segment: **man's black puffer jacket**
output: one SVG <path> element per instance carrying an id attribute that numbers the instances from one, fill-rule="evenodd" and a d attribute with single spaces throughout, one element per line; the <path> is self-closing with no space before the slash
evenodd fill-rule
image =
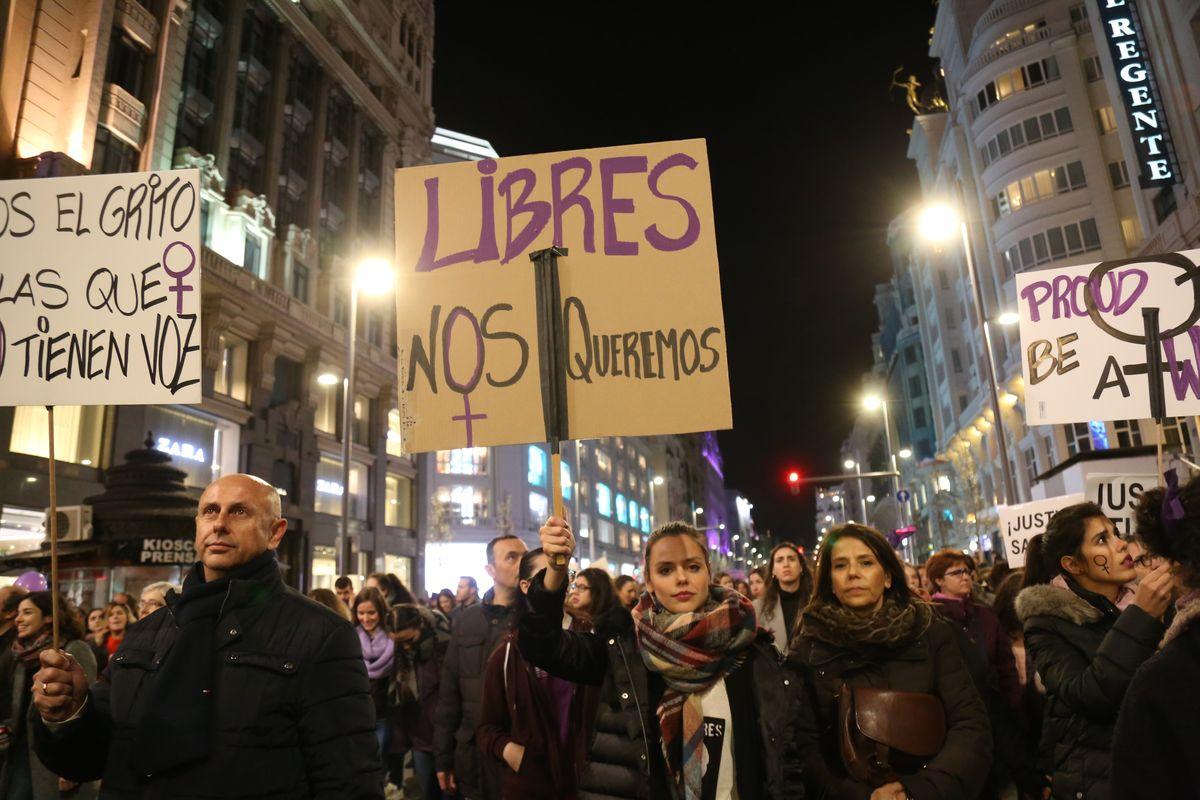
<path id="1" fill-rule="evenodd" d="M 647 669 L 636 643 L 633 621 L 629 611 L 618 607 L 597 619 L 595 634 L 564 631 L 561 624 L 566 582 L 555 592 L 545 590 L 544 570 L 534 577 L 528 596 L 531 611 L 521 616 L 519 646 L 526 660 L 565 680 L 600 687 L 587 763 L 580 767 L 579 798 L 671 798 L 677 796 L 665 773 L 657 708 L 667 686 L 659 674 Z M 800 774 L 800 756 L 796 746 L 797 694 L 794 676 L 782 669 L 766 631 L 749 649 L 749 656 L 742 666 L 724 678 L 733 715 L 733 739 L 738 797 L 742 800 L 798 800 L 805 795 Z"/>
<path id="2" fill-rule="evenodd" d="M 1136 605 L 1119 612 L 1107 599 L 1086 591 L 1072 582 L 1070 589 L 1049 585 L 1031 586 L 1021 591 L 1016 600 L 1016 611 L 1023 624 L 1027 645 L 1046 690 L 1046 740 L 1053 743 L 1052 797 L 1067 800 L 1107 800 L 1112 796 L 1110 779 L 1113 735 L 1122 701 L 1137 669 L 1154 654 L 1165 627 Z"/>
<path id="3" fill-rule="evenodd" d="M 155 676 L 177 636 L 174 606 L 179 596 L 169 593 L 167 607 L 132 625 L 101 679 L 91 687 L 82 717 L 50 732 L 34 710 L 30 713 L 37 756 L 54 772 L 75 781 L 102 780 L 101 799 L 196 800 L 203 798 L 255 798 L 259 800 L 382 798 L 384 777 L 374 729 L 375 716 L 359 640 L 352 626 L 333 612 L 284 585 L 275 566 L 252 579 L 232 581 L 217 620 L 214 642 L 212 737 L 208 758 L 158 774 L 138 775 L 133 766 L 135 736 Z"/>

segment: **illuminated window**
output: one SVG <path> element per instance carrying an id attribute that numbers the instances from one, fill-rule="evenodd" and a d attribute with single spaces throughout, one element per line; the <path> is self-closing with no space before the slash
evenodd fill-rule
<path id="1" fill-rule="evenodd" d="M 627 504 L 626 499 L 623 494 L 618 493 L 615 500 L 617 521 L 623 524 L 628 524 L 627 509 Z"/>
<path id="2" fill-rule="evenodd" d="M 1099 131 L 1102 135 L 1111 133 L 1116 130 L 1117 124 L 1115 113 L 1111 105 L 1096 110 L 1096 118 Z"/>
<path id="3" fill-rule="evenodd" d="M 466 485 L 442 486 L 438 488 L 436 497 L 438 502 L 448 507 L 452 522 L 466 526 L 472 526 L 482 524 L 487 515 L 488 507 L 488 495 L 486 490 Z"/>
<path id="4" fill-rule="evenodd" d="M 573 488 L 570 465 L 564 461 L 560 461 L 560 479 L 562 496 L 565 501 L 570 501 L 573 496 Z"/>
<path id="5" fill-rule="evenodd" d="M 610 488 L 605 483 L 596 483 L 596 508 L 599 514 L 606 517 L 612 517 L 612 497 Z"/>
<path id="6" fill-rule="evenodd" d="M 651 525 L 650 512 L 645 508 L 640 509 L 640 519 L 642 532 L 648 534 L 651 530 Z"/>
<path id="7" fill-rule="evenodd" d="M 630 545 L 631 549 L 636 550 L 640 550 L 642 545 L 642 539 L 641 535 L 635 533 L 630 535 Z"/>
<path id="8" fill-rule="evenodd" d="M 370 445 L 370 431 L 371 401 L 366 395 L 356 394 L 354 398 L 352 436 L 355 444 Z"/>
<path id="9" fill-rule="evenodd" d="M 96 466 L 100 466 L 101 446 L 104 426 L 105 406 L 56 406 L 54 432 L 56 461 Z M 9 446 L 12 452 L 49 458 L 49 430 L 48 413 L 43 406 L 19 406 L 14 409 L 13 426 Z"/>
<path id="10" fill-rule="evenodd" d="M 343 380 L 339 375 L 337 380 L 329 384 L 319 383 L 316 390 L 317 396 L 317 403 L 314 418 L 314 425 L 317 430 L 325 433 L 337 435 L 340 421 L 340 398 Z"/>
<path id="11" fill-rule="evenodd" d="M 612 465 L 611 458 L 604 451 L 597 449 L 596 454 L 596 462 L 598 470 L 605 475 L 611 475 Z"/>
<path id="12" fill-rule="evenodd" d="M 402 446 L 402 440 L 401 419 L 399 409 L 394 408 L 389 411 L 388 418 L 387 442 L 386 447 L 388 455 L 399 456 L 403 455 Z"/>
<path id="13" fill-rule="evenodd" d="M 618 539 L 617 543 L 619 548 L 628 549 L 630 544 L 629 533 L 624 529 L 620 529 L 617 536 Z"/>
<path id="14" fill-rule="evenodd" d="M 639 504 L 631 499 L 628 503 L 628 510 L 627 514 L 628 520 L 628 524 L 635 528 L 639 525 Z"/>
<path id="15" fill-rule="evenodd" d="M 549 517 L 549 502 L 546 496 L 537 492 L 529 492 L 528 505 L 532 522 L 540 524 Z"/>
<path id="16" fill-rule="evenodd" d="M 473 475 L 477 476 L 488 475 L 488 447 L 476 447 L 437 451 L 436 458 L 438 474 Z"/>
<path id="17" fill-rule="evenodd" d="M 230 334 L 223 333 L 218 336 L 218 349 L 220 359 L 214 379 L 214 392 L 245 402 L 247 385 L 248 342 Z"/>
<path id="18" fill-rule="evenodd" d="M 614 527 L 612 522 L 604 520 L 598 521 L 597 538 L 601 543 L 610 544 L 614 543 Z"/>
<path id="19" fill-rule="evenodd" d="M 340 515 L 342 498 L 344 492 L 341 460 L 323 454 L 316 465 L 316 477 L 314 510 L 319 513 Z M 349 514 L 353 519 L 367 519 L 367 467 L 361 464 L 352 462 L 349 474 Z"/>
<path id="20" fill-rule="evenodd" d="M 589 514 L 581 513 L 579 516 L 579 529 L 578 534 L 581 539 L 586 539 L 590 537 L 591 525 L 591 519 Z"/>
<path id="21" fill-rule="evenodd" d="M 388 526 L 415 529 L 415 522 L 413 512 L 413 484 L 411 479 L 403 476 L 387 475 L 385 483 L 385 524 Z"/>
<path id="22" fill-rule="evenodd" d="M 539 446 L 528 446 L 528 472 L 527 479 L 529 484 L 533 486 L 545 487 L 547 483 L 548 470 L 546 452 Z"/>

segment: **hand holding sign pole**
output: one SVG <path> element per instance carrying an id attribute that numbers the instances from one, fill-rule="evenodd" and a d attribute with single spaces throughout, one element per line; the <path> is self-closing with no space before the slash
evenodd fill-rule
<path id="1" fill-rule="evenodd" d="M 558 258 L 568 256 L 568 249 L 560 247 L 551 247 L 530 253 L 530 260 L 535 264 L 535 282 L 537 298 L 537 322 L 543 395 L 543 411 L 551 457 L 551 487 L 554 516 L 566 520 L 561 483 L 561 440 L 569 436 L 568 415 L 566 396 L 565 350 L 563 346 L 562 310 Z M 565 567 L 568 560 L 566 556 L 558 555 L 552 558 L 555 567 Z"/>

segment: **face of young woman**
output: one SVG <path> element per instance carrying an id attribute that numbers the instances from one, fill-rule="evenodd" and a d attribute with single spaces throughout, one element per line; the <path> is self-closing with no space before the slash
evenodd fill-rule
<path id="1" fill-rule="evenodd" d="M 637 583 L 633 581 L 629 581 L 623 585 L 619 593 L 620 602 L 627 608 L 632 608 L 636 603 L 638 599 L 638 587 Z"/>
<path id="2" fill-rule="evenodd" d="M 727 575 L 723 575 L 719 580 L 717 585 L 727 589 L 735 589 L 734 582 L 731 576 Z"/>
<path id="3" fill-rule="evenodd" d="M 94 633 L 103 632 L 106 628 L 106 623 L 104 611 L 101 607 L 100 609 L 94 609 L 89 613 L 87 623 L 89 632 Z"/>
<path id="4" fill-rule="evenodd" d="M 798 553 L 788 546 L 776 552 L 773 558 L 773 575 L 779 583 L 785 586 L 794 585 L 800 580 L 801 570 Z"/>
<path id="5" fill-rule="evenodd" d="M 122 635 L 129 622 L 128 616 L 123 608 L 119 607 L 114 607 L 109 612 L 107 616 L 107 627 L 110 632 Z"/>
<path id="6" fill-rule="evenodd" d="M 441 611 L 445 614 L 450 614 L 454 609 L 454 600 L 450 597 L 446 595 L 439 595 L 438 601 Z"/>
<path id="7" fill-rule="evenodd" d="M 358 604 L 356 611 L 356 615 L 360 626 L 368 633 L 372 633 L 379 626 L 379 613 L 374 603 L 368 602 L 363 602 Z"/>
<path id="8" fill-rule="evenodd" d="M 686 613 L 695 611 L 702 607 L 708 598 L 711 575 L 700 545 L 689 536 L 680 535 L 666 537 L 656 542 L 651 550 L 648 568 L 648 587 L 660 604 L 672 613 Z"/>
<path id="9" fill-rule="evenodd" d="M 906 565 L 905 568 L 906 581 L 909 588 L 914 592 L 919 593 L 921 586 L 920 576 L 918 570 L 910 565 Z"/>
<path id="10" fill-rule="evenodd" d="M 938 592 L 959 598 L 965 598 L 970 596 L 973 588 L 973 575 L 967 563 L 956 563 L 949 568 L 938 581 Z"/>
<path id="11" fill-rule="evenodd" d="M 577 577 L 572 585 L 570 596 L 568 600 L 571 606 L 576 612 L 586 613 L 590 610 L 591 596 L 590 586 L 586 578 Z"/>
<path id="12" fill-rule="evenodd" d="M 761 597 L 765 588 L 765 584 L 762 578 L 757 573 L 753 573 L 747 578 L 751 593 L 751 599 L 757 599 Z"/>
<path id="13" fill-rule="evenodd" d="M 27 599 L 20 602 L 15 620 L 17 636 L 23 639 L 36 635 L 45 625 L 50 618 L 44 615 L 38 607 L 31 601 Z"/>
<path id="14" fill-rule="evenodd" d="M 1065 565 L 1072 574 L 1096 584 L 1126 584 L 1136 578 L 1135 560 L 1126 542 L 1117 536 L 1113 523 L 1105 517 L 1094 517 L 1086 520 L 1080 554 Z"/>
<path id="15" fill-rule="evenodd" d="M 843 606 L 852 610 L 868 613 L 878 609 L 882 604 L 885 590 L 891 586 L 891 577 L 870 547 L 858 539 L 846 535 L 836 542 L 830 555 L 831 579 L 834 595 Z"/>

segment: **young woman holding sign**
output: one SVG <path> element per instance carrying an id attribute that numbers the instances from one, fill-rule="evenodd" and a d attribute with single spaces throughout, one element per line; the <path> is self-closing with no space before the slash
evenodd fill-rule
<path id="1" fill-rule="evenodd" d="M 1048 732 L 1042 737 L 1053 742 L 1052 792 L 1054 798 L 1107 798 L 1112 796 L 1109 779 L 1113 732 L 1120 706 L 1135 672 L 1154 652 L 1165 630 L 1161 620 L 1168 607 L 1173 580 L 1167 563 L 1155 569 L 1133 590 L 1127 585 L 1135 579 L 1134 560 L 1102 509 L 1093 503 L 1081 503 L 1059 510 L 1051 519 L 1042 540 L 1042 560 L 1051 577 L 1049 584 L 1026 587 L 1018 596 L 1015 607 L 1023 624 L 1027 647 L 1046 690 Z"/>
<path id="2" fill-rule="evenodd" d="M 562 630 L 562 608 L 567 580 L 565 568 L 552 565 L 534 577 L 528 596 L 532 610 L 520 623 L 520 648 L 528 661 L 563 679 L 600 687 L 587 764 L 580 769 L 579 795 L 682 800 L 777 799 L 803 797 L 794 733 L 796 684 L 780 667 L 768 637 L 759 631 L 752 603 L 737 592 L 713 585 L 706 540 L 694 527 L 676 521 L 658 528 L 646 540 L 643 563 L 648 588 L 632 612 L 618 605 L 596 620 L 594 634 Z M 552 517 L 539 533 L 546 554 L 570 556 L 575 542 L 567 521 Z"/>

